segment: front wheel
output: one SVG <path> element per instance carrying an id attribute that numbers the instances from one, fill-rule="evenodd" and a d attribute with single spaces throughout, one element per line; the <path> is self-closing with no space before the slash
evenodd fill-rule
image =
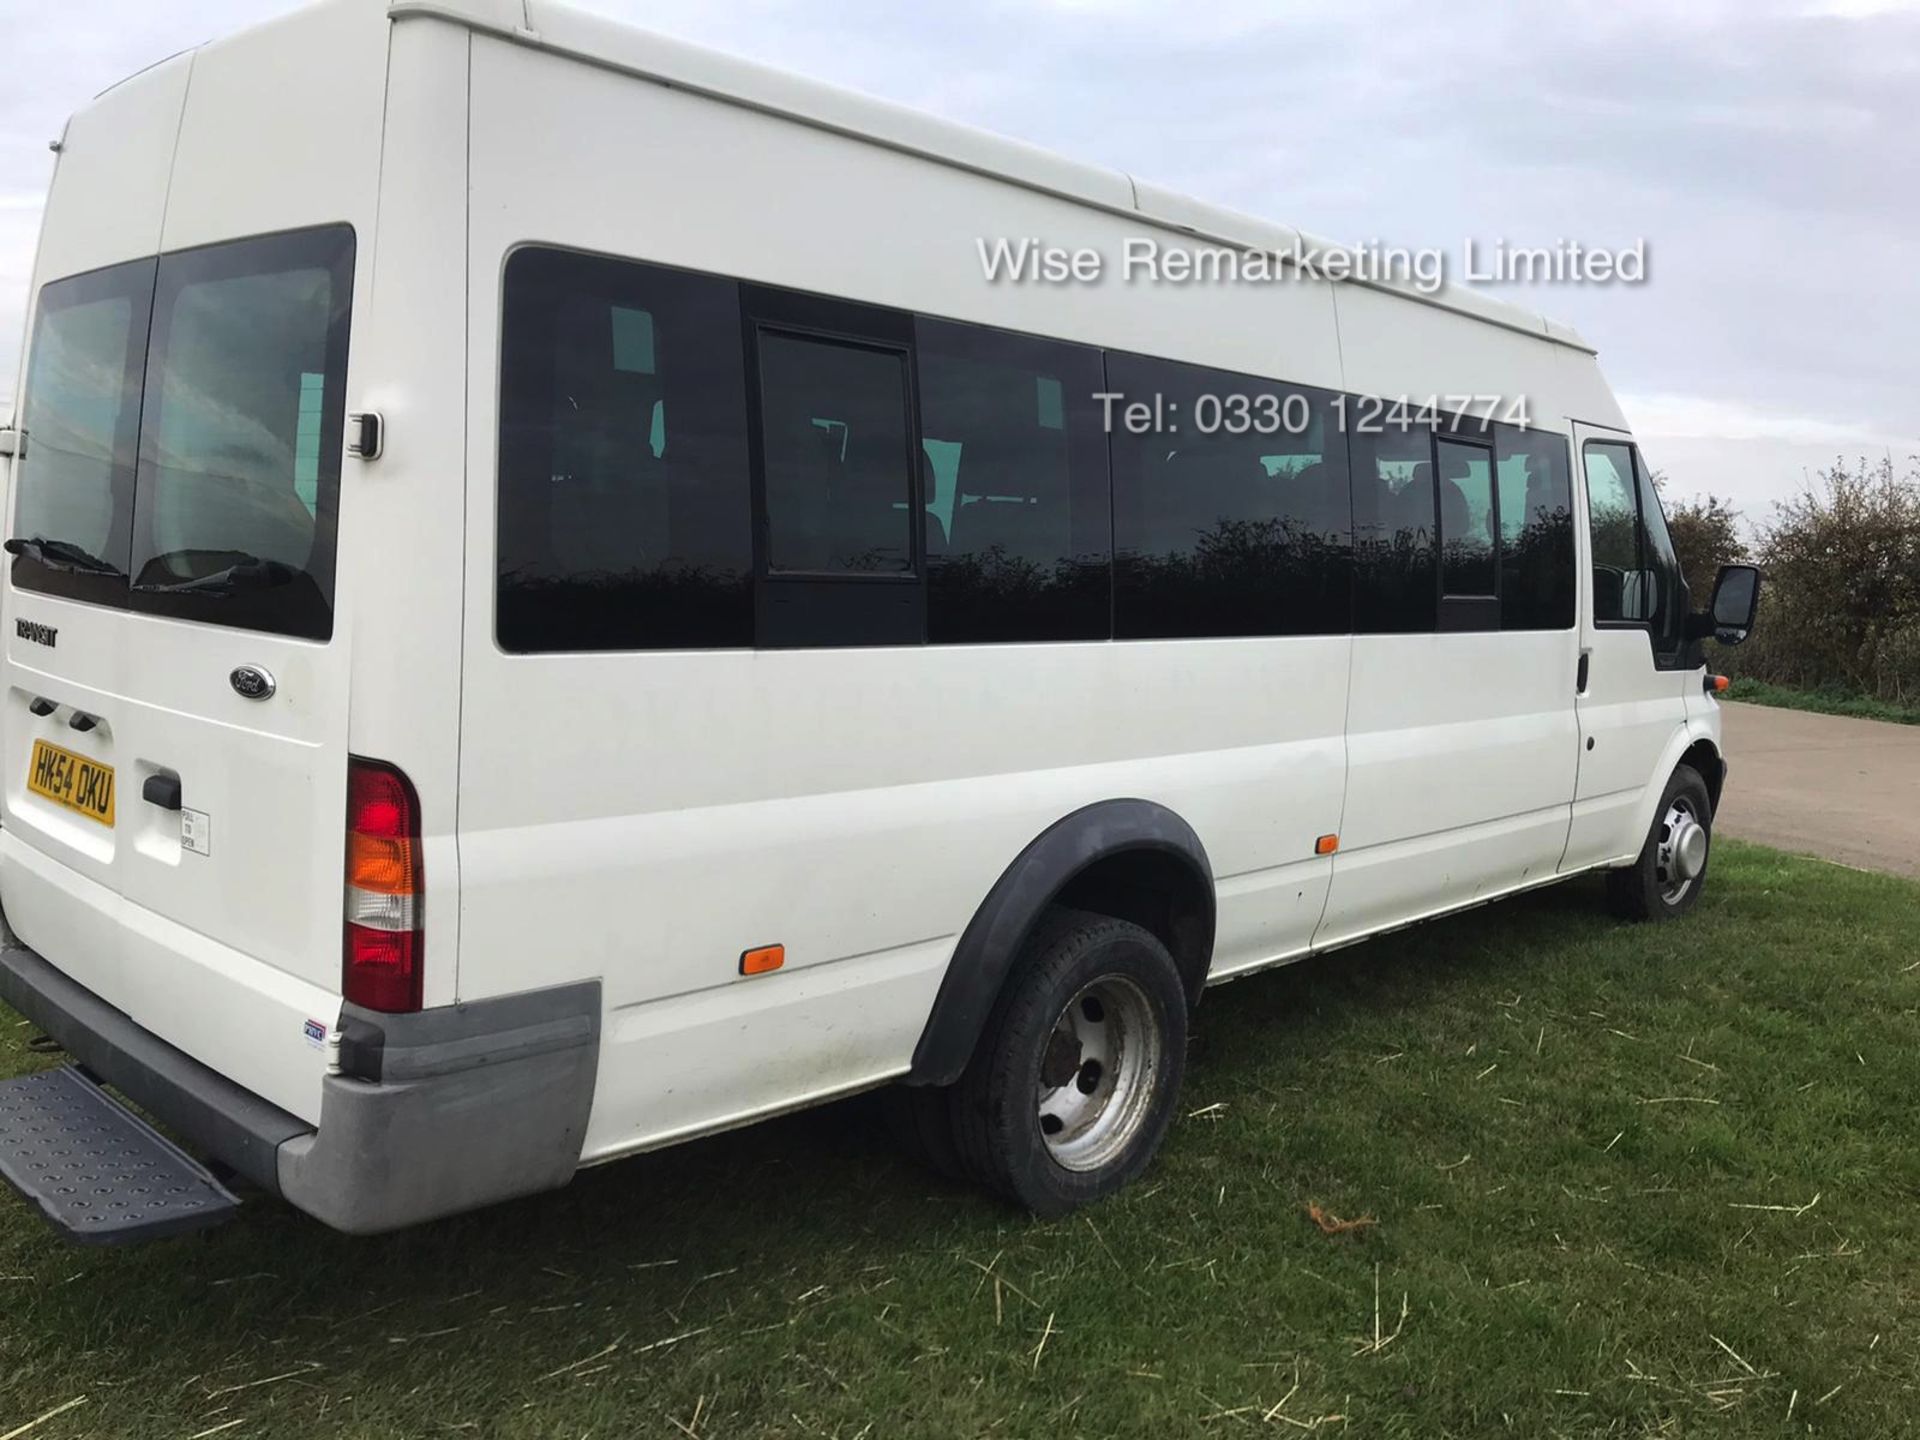
<path id="1" fill-rule="evenodd" d="M 1043 919 L 1003 991 L 981 1041 L 951 1097 L 954 1142 L 968 1173 L 1042 1217 L 1059 1216 L 1121 1189 L 1149 1165 L 1172 1119 L 1185 1064 L 1187 1001 L 1176 965 L 1162 941 L 1140 926 L 1107 916 L 1056 908 Z"/>
<path id="2" fill-rule="evenodd" d="M 1712 807 L 1706 784 L 1697 771 L 1685 764 L 1678 766 L 1666 785 L 1641 854 L 1632 865 L 1608 874 L 1609 905 L 1620 917 L 1638 921 L 1671 919 L 1685 913 L 1697 903 L 1707 875 L 1711 849 Z"/>

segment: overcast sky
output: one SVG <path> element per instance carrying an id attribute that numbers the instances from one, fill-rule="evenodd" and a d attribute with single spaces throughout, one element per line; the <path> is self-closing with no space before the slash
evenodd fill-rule
<path id="1" fill-rule="evenodd" d="M 1911 456 L 1920 442 L 1920 0 L 1609 0 L 1609 4 L 1438 4 L 1408 0 L 592 0 L 590 8 L 1013 136 L 1334 239 L 1445 249 L 1457 267 L 1463 243 L 1648 245 L 1650 279 L 1643 287 L 1527 287 L 1508 296 L 1575 325 L 1595 344 L 1651 459 L 1682 493 L 1718 489 L 1757 516 L 1838 453 Z M 0 106 L 0 409 L 11 401 L 38 214 L 63 116 L 130 71 L 288 5 L 264 0 L 1 0 L 10 63 Z"/>

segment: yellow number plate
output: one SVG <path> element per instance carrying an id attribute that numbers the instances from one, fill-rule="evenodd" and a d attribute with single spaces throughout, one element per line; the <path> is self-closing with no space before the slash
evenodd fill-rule
<path id="1" fill-rule="evenodd" d="M 68 751 L 45 740 L 35 740 L 27 778 L 28 789 L 111 829 L 115 819 L 115 775 L 112 767 Z"/>

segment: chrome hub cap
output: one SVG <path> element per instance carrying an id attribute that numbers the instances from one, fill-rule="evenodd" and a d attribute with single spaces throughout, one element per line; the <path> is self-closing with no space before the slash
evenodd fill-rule
<path id="1" fill-rule="evenodd" d="M 1656 848 L 1655 869 L 1664 902 L 1673 906 L 1681 901 L 1704 870 L 1709 850 L 1709 833 L 1697 816 L 1690 801 L 1684 797 L 1676 797 L 1662 817 Z"/>
<path id="2" fill-rule="evenodd" d="M 1124 1151 L 1147 1119 L 1162 1063 L 1162 1039 L 1154 1010 L 1143 992 L 1130 980 L 1112 975 L 1093 981 L 1072 998 L 1056 1021 L 1041 1064 L 1037 1090 L 1037 1115 L 1041 1134 L 1052 1158 L 1065 1169 L 1090 1172 L 1110 1162 Z"/>

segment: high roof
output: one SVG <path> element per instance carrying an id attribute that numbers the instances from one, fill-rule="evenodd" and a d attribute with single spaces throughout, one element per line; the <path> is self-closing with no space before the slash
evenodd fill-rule
<path id="1" fill-rule="evenodd" d="M 523 44 L 876 144 L 1176 231 L 1203 243 L 1273 251 L 1330 252 L 1349 248 L 1286 226 L 1197 200 L 1115 171 L 1067 159 L 1050 151 L 906 107 L 542 0 L 389 0 L 393 18 L 437 17 Z M 1430 295 L 1406 282 L 1344 279 L 1337 283 L 1356 284 L 1589 351 L 1591 347 L 1570 327 L 1464 286 L 1449 282 Z"/>

